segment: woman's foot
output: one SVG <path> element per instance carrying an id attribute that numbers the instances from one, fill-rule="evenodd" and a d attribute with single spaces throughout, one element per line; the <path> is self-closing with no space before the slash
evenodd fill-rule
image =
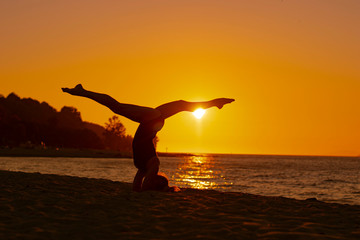
<path id="1" fill-rule="evenodd" d="M 219 99 L 215 99 L 214 102 L 215 102 L 215 106 L 219 108 L 220 109 L 226 104 L 228 104 L 236 100 L 228 98 L 217 98 Z"/>
<path id="2" fill-rule="evenodd" d="M 77 85 L 73 88 L 62 88 L 62 91 L 68 93 L 72 95 L 81 96 L 82 96 L 85 91 L 87 91 L 81 86 L 83 85 L 79 84 Z"/>

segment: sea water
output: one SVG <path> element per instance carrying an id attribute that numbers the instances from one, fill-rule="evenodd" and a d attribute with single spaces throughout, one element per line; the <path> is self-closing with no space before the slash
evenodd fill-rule
<path id="1" fill-rule="evenodd" d="M 267 196 L 280 196 L 301 199 L 315 198 L 322 201 L 352 204 L 360 205 L 360 157 L 334 157 L 300 156 L 247 155 L 212 155 L 193 155 L 165 157 L 160 157 L 160 170 L 169 177 L 170 185 L 203 189 L 212 189 L 222 191 L 242 192 Z M 88 158 L 69 158 L 21 157 L 0 157 L 0 169 L 13 171 L 34 172 L 84 177 L 109 179 L 115 181 L 132 182 L 136 169 L 133 165 L 132 159 L 128 158 L 114 159 Z"/>

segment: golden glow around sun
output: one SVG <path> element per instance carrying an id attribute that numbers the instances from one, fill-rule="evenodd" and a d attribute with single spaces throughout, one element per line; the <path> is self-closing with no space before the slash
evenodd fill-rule
<path id="1" fill-rule="evenodd" d="M 200 108 L 196 110 L 193 112 L 193 114 L 197 119 L 201 119 L 205 113 L 206 111 L 204 109 Z"/>

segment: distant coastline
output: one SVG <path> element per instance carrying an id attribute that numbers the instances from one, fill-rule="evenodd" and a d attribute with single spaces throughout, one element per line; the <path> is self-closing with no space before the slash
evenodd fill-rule
<path id="1" fill-rule="evenodd" d="M 94 158 L 132 158 L 132 153 L 128 152 L 122 152 L 113 150 L 93 149 L 85 149 L 63 148 L 27 148 L 15 147 L 13 148 L 0 148 L 0 156 L 5 157 L 71 157 Z"/>
<path id="2" fill-rule="evenodd" d="M 37 147 L 28 148 L 24 147 L 16 147 L 10 148 L 4 147 L 0 147 L 0 157 L 71 157 L 94 158 L 132 158 L 132 154 L 131 152 L 111 150 L 97 149 L 87 149 L 65 148 L 53 148 L 51 147 L 43 148 L 41 146 Z M 181 153 L 166 153 L 160 152 L 157 154 L 161 157 L 175 157 L 190 156 L 207 155 L 205 154 Z"/>
<path id="3" fill-rule="evenodd" d="M 96 149 L 87 149 L 65 148 L 50 148 L 52 147 L 43 148 L 40 146 L 38 147 L 27 148 L 25 147 L 14 147 L 12 148 L 0 147 L 0 157 L 72 157 L 95 158 L 132 158 L 132 153 L 130 152 L 112 150 Z M 158 152 L 159 157 L 174 157 L 191 156 L 208 155 L 206 154 L 182 153 L 174 153 Z"/>
<path id="4" fill-rule="evenodd" d="M 66 148 L 56 148 L 48 147 L 44 148 L 40 146 L 28 148 L 29 147 L 16 147 L 10 148 L 4 147 L 0 147 L 0 157 L 70 157 L 93 158 L 132 158 L 132 152 L 121 151 L 100 149 L 88 149 Z M 250 158 L 254 158 L 265 155 L 272 159 L 272 157 L 277 158 L 281 157 L 288 158 L 301 158 L 310 156 L 316 158 L 330 158 L 345 157 L 359 159 L 360 161 L 360 156 L 337 156 L 315 155 L 292 155 L 270 154 L 236 154 L 214 153 L 192 153 L 170 152 L 158 152 L 158 156 L 163 157 L 178 157 L 201 156 L 220 156 L 233 155 L 246 156 Z"/>

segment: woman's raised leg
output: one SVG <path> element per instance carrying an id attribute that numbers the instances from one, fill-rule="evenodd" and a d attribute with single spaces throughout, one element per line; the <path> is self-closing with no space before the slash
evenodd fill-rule
<path id="1" fill-rule="evenodd" d="M 160 116 L 160 112 L 157 110 L 152 108 L 140 106 L 129 104 L 120 103 L 110 96 L 106 94 L 98 93 L 90 91 L 84 89 L 81 84 L 77 84 L 75 88 L 62 88 L 62 91 L 68 93 L 72 95 L 84 97 L 91 99 L 107 107 L 115 113 L 123 116 L 129 119 L 139 123 L 143 123 L 151 120 L 156 118 Z"/>
<path id="2" fill-rule="evenodd" d="M 226 104 L 230 103 L 234 101 L 234 99 L 224 98 L 219 98 L 208 101 L 198 102 L 190 102 L 182 100 L 171 102 L 164 104 L 154 109 L 160 110 L 161 114 L 161 118 L 165 119 L 177 113 L 184 111 L 194 111 L 198 108 L 201 108 L 206 109 L 212 107 L 217 107 L 220 109 Z"/>

